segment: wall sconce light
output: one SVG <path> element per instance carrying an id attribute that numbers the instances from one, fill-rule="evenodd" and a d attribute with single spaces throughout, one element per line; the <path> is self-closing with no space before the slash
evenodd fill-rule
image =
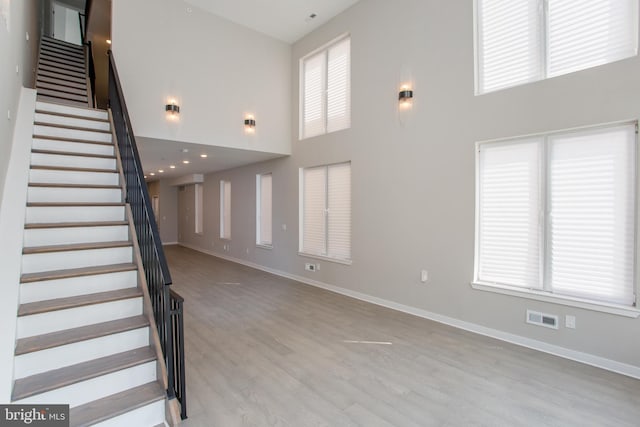
<path id="1" fill-rule="evenodd" d="M 245 118 L 244 123 L 245 133 L 250 134 L 256 133 L 255 132 L 256 122 L 253 116 L 249 115 Z"/>
<path id="2" fill-rule="evenodd" d="M 408 85 L 403 85 L 399 93 L 398 97 L 399 101 L 399 105 L 401 109 L 411 109 L 413 102 L 413 92 Z"/>
<path id="3" fill-rule="evenodd" d="M 165 105 L 165 109 L 167 116 L 168 119 L 173 120 L 177 120 L 179 115 L 180 109 L 180 108 L 173 99 L 170 101 L 171 102 Z"/>

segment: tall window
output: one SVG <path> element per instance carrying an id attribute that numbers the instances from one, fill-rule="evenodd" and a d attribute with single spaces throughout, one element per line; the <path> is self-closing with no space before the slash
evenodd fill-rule
<path id="1" fill-rule="evenodd" d="M 266 246 L 272 246 L 272 174 L 256 175 L 256 244 Z"/>
<path id="2" fill-rule="evenodd" d="M 300 139 L 345 129 L 351 127 L 350 73 L 350 37 L 341 39 L 325 48 L 301 59 L 301 100 Z"/>
<path id="3" fill-rule="evenodd" d="M 351 163 L 338 164 L 300 169 L 300 253 L 324 257 L 342 261 L 350 261 L 351 257 Z"/>
<path id="4" fill-rule="evenodd" d="M 476 0 L 476 21 L 477 73 L 476 92 L 483 93 L 564 74 L 620 60 L 637 54 L 638 32 L 638 0 Z"/>
<path id="5" fill-rule="evenodd" d="M 557 133 L 516 140 L 478 144 L 476 274 L 477 283 L 546 293 L 628 306 L 635 305 L 634 267 L 635 263 L 635 216 L 636 124 L 632 123 L 563 133 Z"/>
<path id="6" fill-rule="evenodd" d="M 203 184 L 196 183 L 194 188 L 195 192 L 194 210 L 195 214 L 195 234 L 203 234 Z"/>
<path id="7" fill-rule="evenodd" d="M 220 237 L 226 239 L 231 239 L 231 182 L 222 180 L 220 182 Z"/>

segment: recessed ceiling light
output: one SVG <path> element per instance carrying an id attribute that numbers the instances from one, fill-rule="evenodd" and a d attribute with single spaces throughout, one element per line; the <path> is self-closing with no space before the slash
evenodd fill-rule
<path id="1" fill-rule="evenodd" d="M 174 165 L 170 165 L 170 169 L 174 169 L 177 167 Z"/>
<path id="2" fill-rule="evenodd" d="M 144 178 L 147 179 L 147 176 L 145 174 Z"/>
<path id="3" fill-rule="evenodd" d="M 206 158 L 209 156 L 206 154 L 201 154 L 200 157 L 202 158 Z"/>
<path id="4" fill-rule="evenodd" d="M 107 39 L 106 42 L 107 44 L 111 45 L 112 43 L 110 39 Z"/>
<path id="5" fill-rule="evenodd" d="M 188 153 L 189 151 L 189 149 L 185 148 L 184 148 L 180 150 L 182 153 Z"/>
<path id="6" fill-rule="evenodd" d="M 189 160 L 183 160 L 183 164 L 189 164 L 190 163 Z"/>
<path id="7" fill-rule="evenodd" d="M 151 172 L 153 173 L 150 173 L 151 176 L 155 176 L 155 173 Z"/>
<path id="8" fill-rule="evenodd" d="M 164 170 L 161 169 L 157 171 L 160 173 L 164 173 Z"/>

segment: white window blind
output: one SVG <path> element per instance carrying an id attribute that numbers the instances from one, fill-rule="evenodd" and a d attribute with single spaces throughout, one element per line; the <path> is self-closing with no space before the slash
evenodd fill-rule
<path id="1" fill-rule="evenodd" d="M 628 306 L 635 305 L 635 220 L 636 124 L 632 123 L 569 132 L 557 133 L 521 140 L 480 144 L 478 158 L 476 280 L 481 283 L 532 289 L 559 295 Z"/>
<path id="2" fill-rule="evenodd" d="M 320 51 L 302 59 L 301 64 L 301 74 L 303 81 L 301 88 L 301 128 L 300 135 L 302 139 L 348 128 L 351 124 L 350 75 L 350 38 L 346 37 Z"/>
<path id="3" fill-rule="evenodd" d="M 194 196 L 195 228 L 195 233 L 199 234 L 203 234 L 203 184 L 195 184 L 194 189 Z"/>
<path id="4" fill-rule="evenodd" d="M 483 93 L 601 65 L 636 55 L 638 39 L 638 0 L 476 0 L 477 92 Z"/>
<path id="5" fill-rule="evenodd" d="M 534 0 L 478 0 L 477 6 L 478 56 L 478 92 L 482 93 L 530 82 L 541 78 L 541 31 L 542 25 L 538 2 Z"/>
<path id="6" fill-rule="evenodd" d="M 549 231 L 550 251 L 548 255 L 550 287 L 557 293 L 628 305 L 634 303 L 634 181 L 635 173 L 633 168 L 635 132 L 633 125 L 549 137 L 550 157 Z"/>
<path id="7" fill-rule="evenodd" d="M 260 245 L 272 246 L 272 175 L 270 174 L 257 175 L 257 236 L 256 243 Z"/>
<path id="8" fill-rule="evenodd" d="M 540 247 L 541 229 L 539 219 L 540 207 L 540 139 L 532 139 L 509 144 L 489 144 L 481 146 L 479 154 L 479 202 L 478 206 L 479 222 L 478 237 L 479 241 L 478 254 L 480 262 L 478 275 L 481 281 L 527 288 L 537 288 L 541 287 L 540 274 Z"/>
<path id="9" fill-rule="evenodd" d="M 220 182 L 220 237 L 226 239 L 231 239 L 231 182 L 222 180 Z"/>
<path id="10" fill-rule="evenodd" d="M 347 261 L 351 259 L 351 169 L 350 162 L 326 166 L 307 168 L 301 170 L 301 229 L 300 252 Z"/>

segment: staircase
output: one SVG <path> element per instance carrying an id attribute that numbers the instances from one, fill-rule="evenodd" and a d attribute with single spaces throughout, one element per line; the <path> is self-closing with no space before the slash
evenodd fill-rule
<path id="1" fill-rule="evenodd" d="M 36 87 L 39 100 L 78 106 L 87 107 L 91 98 L 88 88 L 85 57 L 84 47 L 44 36 L 41 40 L 36 80 Z"/>
<path id="2" fill-rule="evenodd" d="M 164 426 L 166 417 L 166 374 L 153 320 L 152 310 L 129 209 L 125 203 L 120 165 L 112 135 L 109 112 L 86 108 L 86 85 L 83 94 L 69 91 L 70 66 L 53 64 L 47 58 L 55 52 L 50 46 L 67 44 L 44 38 L 40 55 L 30 174 L 28 186 L 21 283 L 14 365 L 14 383 L 12 403 L 46 404 L 63 403 L 71 405 L 70 422 L 72 426 Z"/>

